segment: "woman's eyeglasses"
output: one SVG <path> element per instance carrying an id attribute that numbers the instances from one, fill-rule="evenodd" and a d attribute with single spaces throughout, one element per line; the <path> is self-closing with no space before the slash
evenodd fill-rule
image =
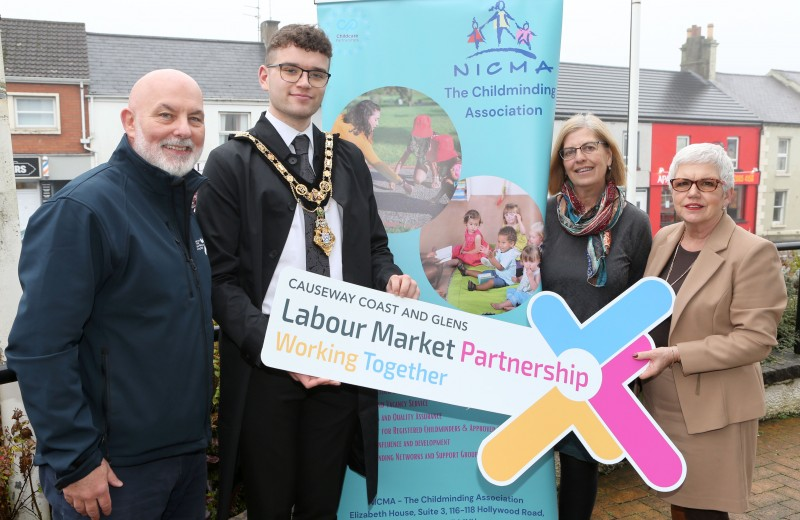
<path id="1" fill-rule="evenodd" d="M 585 155 L 591 155 L 596 152 L 601 144 L 606 146 L 607 142 L 599 141 L 588 142 L 576 148 L 575 147 L 563 148 L 558 153 L 563 160 L 571 160 L 575 158 L 579 149 Z"/>
<path id="2" fill-rule="evenodd" d="M 674 178 L 669 181 L 673 190 L 679 192 L 686 192 L 691 189 L 692 185 L 696 185 L 699 191 L 704 192 L 712 192 L 716 190 L 719 185 L 724 183 L 720 179 L 708 178 L 693 180 L 682 178 Z"/>

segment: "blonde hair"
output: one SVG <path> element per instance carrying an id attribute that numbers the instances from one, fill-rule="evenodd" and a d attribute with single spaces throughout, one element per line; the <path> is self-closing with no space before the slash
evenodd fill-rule
<path id="1" fill-rule="evenodd" d="M 559 152 L 562 148 L 567 135 L 584 128 L 591 130 L 599 140 L 605 142 L 612 157 L 612 163 L 606 175 L 606 181 L 611 180 L 618 186 L 624 187 L 626 179 L 626 171 L 623 156 L 608 126 L 596 116 L 590 113 L 577 114 L 568 119 L 561 128 L 554 142 L 551 158 L 548 187 L 548 193 L 553 194 L 559 193 L 567 177 Z"/>
<path id="2" fill-rule="evenodd" d="M 530 227 L 528 235 L 531 237 L 536 236 L 540 236 L 543 240 L 544 236 L 544 223 L 541 221 L 535 221 Z"/>
<path id="3" fill-rule="evenodd" d="M 520 209 L 518 203 L 506 203 L 502 212 L 501 219 L 503 224 L 505 225 L 505 215 L 508 213 L 513 213 L 521 215 Z M 517 226 L 516 222 L 514 225 Z"/>

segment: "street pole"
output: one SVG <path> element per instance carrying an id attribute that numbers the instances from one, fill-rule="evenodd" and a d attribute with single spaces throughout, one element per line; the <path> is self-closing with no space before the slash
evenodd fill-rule
<path id="1" fill-rule="evenodd" d="M 627 168 L 626 197 L 629 202 L 635 201 L 637 181 L 638 145 L 639 80 L 640 20 L 641 0 L 631 0 L 630 40 L 629 65 L 629 93 L 627 139 Z"/>

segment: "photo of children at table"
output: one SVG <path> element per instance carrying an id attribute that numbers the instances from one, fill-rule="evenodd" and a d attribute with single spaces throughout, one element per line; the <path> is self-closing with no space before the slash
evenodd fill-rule
<path id="1" fill-rule="evenodd" d="M 517 246 L 521 236 L 526 236 L 528 244 L 538 251 L 537 242 L 541 241 L 538 233 L 542 228 L 542 212 L 526 191 L 510 181 L 496 176 L 473 176 L 463 180 L 460 186 L 465 186 L 463 196 L 452 199 L 437 217 L 421 228 L 420 237 L 421 264 L 432 289 L 451 305 L 459 309 L 476 314 L 496 314 L 514 310 L 516 306 L 505 305 L 501 308 L 493 308 L 491 304 L 499 304 L 508 299 L 507 289 L 518 289 L 521 283 L 525 293 L 531 280 L 524 281 L 525 272 Z M 531 294 L 539 290 L 537 277 L 535 283 L 531 283 Z"/>
<path id="2" fill-rule="evenodd" d="M 462 276 L 478 278 L 479 283 L 477 284 L 470 280 L 467 283 L 468 291 L 485 291 L 494 288 L 505 287 L 516 283 L 512 280 L 516 272 L 516 260 L 520 253 L 514 247 L 517 235 L 513 228 L 509 226 L 505 226 L 499 231 L 495 248 L 491 249 L 488 245 L 482 248 L 482 252 L 485 256 L 481 260 L 482 265 L 494 268 L 484 272 L 466 268 L 465 263 L 458 263 L 457 268 Z M 480 281 L 482 273 L 488 279 Z"/>

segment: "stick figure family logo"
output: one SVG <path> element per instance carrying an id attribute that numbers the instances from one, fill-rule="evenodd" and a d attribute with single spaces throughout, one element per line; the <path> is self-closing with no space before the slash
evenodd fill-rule
<path id="1" fill-rule="evenodd" d="M 472 29 L 468 36 L 468 43 L 474 44 L 476 51 L 475 55 L 490 51 L 517 52 L 536 60 L 536 56 L 532 51 L 531 38 L 537 35 L 530 29 L 530 23 L 526 20 L 521 24 L 506 9 L 506 3 L 502 0 L 498 0 L 489 9 L 490 15 L 481 23 L 477 16 L 472 18 Z M 492 44 L 496 37 L 496 48 L 480 51 L 481 46 L 486 47 Z M 514 43 L 504 45 L 510 38 Z M 513 29 L 512 24 L 517 28 Z"/>
<path id="2" fill-rule="evenodd" d="M 569 432 L 574 431 L 595 459 L 604 463 L 614 463 L 626 458 L 650 487 L 660 491 L 672 491 L 684 481 L 687 466 L 682 455 L 644 408 L 627 385 L 644 370 L 646 363 L 633 359 L 633 353 L 654 348 L 651 338 L 646 333 L 671 313 L 675 295 L 669 285 L 657 278 L 645 278 L 633 286 L 585 323 L 579 323 L 563 299 L 553 293 L 540 293 L 531 300 L 528 307 L 529 324 L 540 332 L 554 353 L 560 356 L 569 355 L 576 347 L 593 355 L 601 373 L 600 384 L 587 386 L 581 392 L 565 394 L 556 386 L 521 413 L 510 418 L 483 441 L 478 453 L 479 467 L 485 478 L 496 485 L 510 485 Z"/>

